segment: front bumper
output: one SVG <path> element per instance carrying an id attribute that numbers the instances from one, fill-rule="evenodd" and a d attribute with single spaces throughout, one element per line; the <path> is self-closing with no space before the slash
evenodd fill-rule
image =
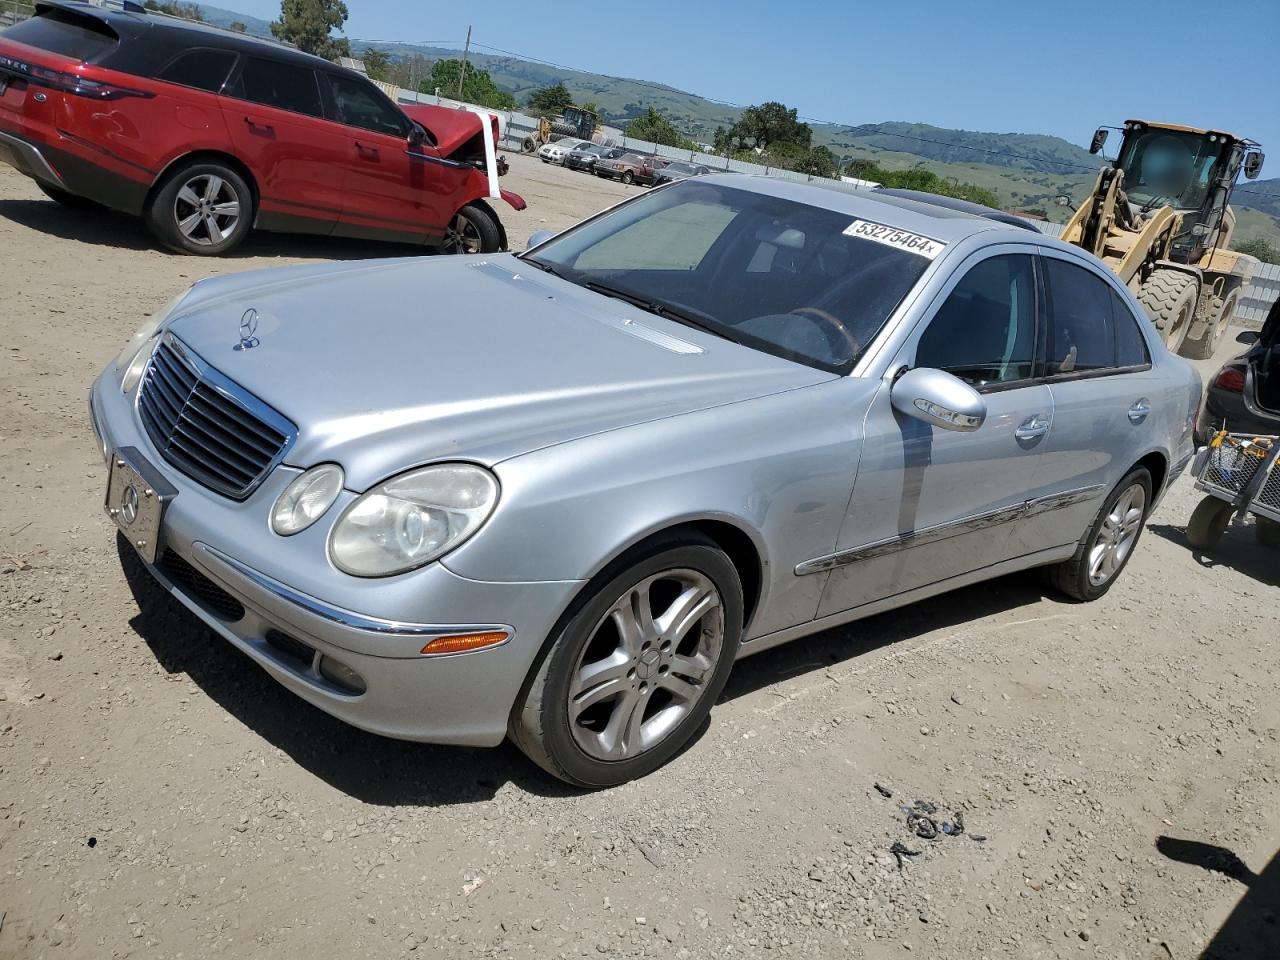
<path id="1" fill-rule="evenodd" d="M 351 725 L 375 733 L 407 740 L 488 746 L 502 742 L 512 707 L 546 637 L 581 585 L 580 581 L 490 582 L 461 578 L 439 561 L 409 574 L 378 580 L 357 580 L 330 566 L 324 547 L 328 527 L 354 495 L 345 494 L 315 526 L 289 539 L 276 536 L 267 526 L 268 507 L 299 471 L 282 465 L 244 503 L 235 503 L 202 487 L 167 465 L 137 421 L 131 398 L 121 394 L 113 371 L 107 370 L 90 393 L 91 419 L 103 450 L 135 446 L 178 491 L 164 516 L 162 551 L 155 564 L 143 564 L 154 578 L 201 620 L 298 696 Z M 426 657 L 419 652 L 433 637 L 501 628 L 511 635 L 505 643 L 470 653 Z M 364 687 L 333 682 L 353 671 Z"/>

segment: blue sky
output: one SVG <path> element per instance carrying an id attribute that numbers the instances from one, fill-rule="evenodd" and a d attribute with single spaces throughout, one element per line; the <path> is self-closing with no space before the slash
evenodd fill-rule
<path id="1" fill-rule="evenodd" d="M 1277 158 L 1264 177 L 1280 171 L 1280 0 L 1233 4 L 1185 0 L 1046 2 L 992 0 L 847 3 L 809 0 L 626 0 L 616 3 L 545 0 L 475 3 L 411 0 L 347 0 L 350 16 L 345 33 L 352 38 L 461 42 L 469 23 L 478 42 L 585 70 L 658 81 L 704 96 L 744 104 L 780 99 L 807 117 L 851 124 L 897 120 L 996 132 L 1052 133 L 1084 145 L 1098 124 L 1116 124 L 1131 116 L 1222 128 L 1261 141 Z M 269 19 L 278 15 L 279 4 L 270 0 L 222 0 L 217 4 Z M 1227 30 L 1221 35 L 1203 18 L 1217 16 Z M 1161 68 L 1166 63 L 1179 73 L 1171 79 Z"/>

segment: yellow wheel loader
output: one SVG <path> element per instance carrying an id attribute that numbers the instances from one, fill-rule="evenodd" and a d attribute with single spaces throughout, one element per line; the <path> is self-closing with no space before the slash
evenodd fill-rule
<path id="1" fill-rule="evenodd" d="M 1115 160 L 1101 171 L 1092 194 L 1069 221 L 1061 238 L 1098 256 L 1130 287 L 1155 323 L 1169 350 L 1200 359 L 1212 356 L 1228 326 L 1243 288 L 1250 282 L 1256 260 L 1228 249 L 1236 218 L 1228 203 L 1239 171 L 1254 180 L 1261 170 L 1264 157 L 1259 144 L 1224 132 L 1130 119 L 1121 130 L 1122 142 Z M 1094 135 L 1089 152 L 1100 152 L 1111 128 L 1102 127 Z"/>

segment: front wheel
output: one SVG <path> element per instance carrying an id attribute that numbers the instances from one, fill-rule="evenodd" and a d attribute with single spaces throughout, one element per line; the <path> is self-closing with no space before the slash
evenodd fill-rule
<path id="1" fill-rule="evenodd" d="M 227 166 L 213 161 L 188 165 L 172 172 L 151 199 L 144 213 L 146 223 L 158 240 L 167 247 L 181 253 L 210 256 L 228 253 L 242 242 L 252 228 L 254 208 L 252 192 L 239 173 Z"/>
<path id="2" fill-rule="evenodd" d="M 1153 271 L 1141 288 L 1138 299 L 1156 326 L 1169 352 L 1176 353 L 1181 349 L 1189 331 L 1195 314 L 1199 292 L 1199 285 L 1194 275 L 1170 268 L 1161 268 Z"/>
<path id="3" fill-rule="evenodd" d="M 454 254 L 473 254 L 498 252 L 501 248 L 501 230 L 494 216 L 479 206 L 469 204 L 457 212 L 446 231 L 445 238 L 439 249 L 441 253 Z"/>
<path id="4" fill-rule="evenodd" d="M 1280 547 L 1280 523 L 1268 518 L 1257 516 L 1255 524 L 1255 533 L 1257 541 L 1262 545 L 1274 548 Z"/>
<path id="5" fill-rule="evenodd" d="M 621 180 L 624 185 L 631 185 L 634 181 L 634 174 L 630 171 L 625 171 L 622 175 Z"/>
<path id="6" fill-rule="evenodd" d="M 510 738 L 533 760 L 554 776 L 575 785 L 593 789 L 614 786 L 650 773 L 673 758 L 701 726 L 721 692 L 736 656 L 743 624 L 743 595 L 737 571 L 727 556 L 706 537 L 692 533 L 656 540 L 631 552 L 598 578 L 596 585 L 559 632 L 511 717 Z"/>
<path id="7" fill-rule="evenodd" d="M 1125 476 L 1104 502 L 1086 536 L 1080 541 L 1072 558 L 1046 569 L 1046 575 L 1051 585 L 1071 598 L 1082 601 L 1097 600 L 1110 589 L 1129 560 L 1140 538 L 1152 497 L 1152 483 L 1150 474 L 1145 467 L 1136 467 Z"/>

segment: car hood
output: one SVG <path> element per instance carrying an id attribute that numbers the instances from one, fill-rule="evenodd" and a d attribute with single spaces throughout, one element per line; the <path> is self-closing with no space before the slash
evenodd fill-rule
<path id="1" fill-rule="evenodd" d="M 345 468 L 348 487 L 359 491 L 401 470 L 428 461 L 458 457 L 488 464 L 578 437 L 818 383 L 833 375 L 757 351 L 652 315 L 531 268 L 509 254 L 489 257 L 430 257 L 279 269 L 200 281 L 172 315 L 167 328 L 209 364 L 293 421 L 299 433 L 285 460 L 298 468 L 335 460 Z M 241 324 L 250 307 L 256 312 L 256 329 Z M 242 326 L 253 346 L 243 349 Z"/>

